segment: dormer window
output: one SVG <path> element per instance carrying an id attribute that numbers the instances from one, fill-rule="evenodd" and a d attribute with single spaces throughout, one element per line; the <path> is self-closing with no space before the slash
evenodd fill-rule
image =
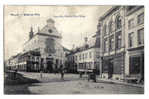
<path id="1" fill-rule="evenodd" d="M 47 31 L 50 33 L 54 32 L 50 29 Z"/>

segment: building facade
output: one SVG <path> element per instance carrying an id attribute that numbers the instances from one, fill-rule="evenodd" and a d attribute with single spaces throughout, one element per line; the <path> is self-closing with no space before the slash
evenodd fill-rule
<path id="1" fill-rule="evenodd" d="M 141 72 L 143 76 L 144 64 L 143 65 L 144 57 L 144 11 L 144 7 L 140 6 L 114 6 L 109 10 L 102 16 L 100 17 L 98 25 L 98 32 L 100 32 L 101 42 L 101 49 L 102 55 L 101 53 L 102 69 L 102 73 L 101 77 L 104 78 L 108 79 L 121 80 L 125 80 L 129 75 L 130 77 L 131 72 L 135 72 L 136 74 Z"/>
<path id="2" fill-rule="evenodd" d="M 133 79 L 137 78 L 144 79 L 144 7 L 142 6 L 128 6 L 130 7 L 126 7 L 125 27 L 126 29 L 125 34 L 126 38 L 125 43 L 126 41 L 126 59 L 125 64 L 126 62 L 125 68 L 126 66 L 125 75 L 126 73 L 126 78 L 135 78 Z"/>
<path id="3" fill-rule="evenodd" d="M 100 71 L 100 65 L 99 56 L 100 58 L 99 54 L 100 52 L 99 47 L 99 43 L 96 43 L 96 39 L 95 37 L 97 36 L 94 36 L 93 39 L 93 41 L 87 41 L 87 38 L 85 38 L 85 42 L 87 42 L 81 47 L 79 47 L 72 50 L 70 54 L 67 55 L 68 67 L 69 68 L 71 72 L 77 72 L 79 73 L 92 72 L 94 68 L 95 70 L 96 68 L 98 75 Z"/>
<path id="4" fill-rule="evenodd" d="M 19 54 L 16 55 L 11 57 L 6 61 L 6 70 L 13 70 L 11 69 L 15 70 L 17 68 L 18 62 L 18 58 Z"/>
<path id="5" fill-rule="evenodd" d="M 32 71 L 38 71 L 42 70 L 45 72 L 53 72 L 57 69 L 62 65 L 64 66 L 66 59 L 65 54 L 69 51 L 61 45 L 61 41 L 62 37 L 60 33 L 57 30 L 55 26 L 55 22 L 53 19 L 49 19 L 48 18 L 47 23 L 40 31 L 38 28 L 38 32 L 35 34 L 34 34 L 32 26 L 29 34 L 29 39 L 23 46 L 23 51 L 19 57 L 17 57 L 18 61 L 19 62 L 17 63 L 22 65 L 17 65 L 17 69 L 19 70 Z"/>
<path id="6" fill-rule="evenodd" d="M 102 51 L 102 78 L 115 79 L 119 79 L 117 80 L 123 79 L 124 69 L 124 65 L 125 49 L 124 47 L 125 43 L 124 39 L 125 35 L 124 33 L 125 27 L 125 23 L 124 25 L 125 19 L 125 12 L 124 7 L 120 7 L 120 6 L 118 7 L 113 7 L 101 17 L 99 21 L 102 40 L 101 39 Z"/>

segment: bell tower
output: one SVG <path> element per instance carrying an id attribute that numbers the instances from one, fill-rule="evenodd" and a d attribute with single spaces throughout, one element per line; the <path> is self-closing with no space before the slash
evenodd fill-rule
<path id="1" fill-rule="evenodd" d="M 47 20 L 47 25 L 50 27 L 54 27 L 55 25 L 55 21 L 54 20 L 50 18 L 50 19 Z"/>
<path id="2" fill-rule="evenodd" d="M 29 40 L 32 39 L 32 38 L 34 34 L 33 35 L 34 31 L 33 33 L 33 28 L 31 26 L 29 34 Z"/>

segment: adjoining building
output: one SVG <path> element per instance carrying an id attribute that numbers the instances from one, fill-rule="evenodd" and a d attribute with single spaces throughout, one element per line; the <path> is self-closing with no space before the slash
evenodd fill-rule
<path id="1" fill-rule="evenodd" d="M 25 71 L 37 71 L 42 70 L 46 72 L 52 72 L 60 67 L 60 65 L 62 65 L 64 66 L 66 60 L 65 55 L 65 54 L 70 51 L 68 50 L 61 45 L 61 41 L 62 37 L 60 33 L 57 30 L 55 26 L 55 22 L 53 19 L 49 19 L 48 18 L 47 23 L 40 31 L 38 28 L 38 32 L 35 34 L 34 34 L 32 26 L 29 35 L 29 39 L 23 46 L 23 51 L 21 55 L 18 58 L 19 61 L 17 61 L 22 63 L 20 64 L 24 66 L 18 66 L 17 69 L 21 70 L 25 70 L 25 67 L 27 70 Z"/>
<path id="2" fill-rule="evenodd" d="M 125 80 L 129 78 L 134 74 L 139 74 L 144 75 L 144 23 L 144 7 L 142 6 L 114 6 L 109 10 L 104 14 L 104 15 L 99 18 L 98 31 L 101 35 L 100 34 L 101 42 L 101 49 L 102 55 L 101 53 L 102 69 L 102 73 L 101 77 L 103 78 L 119 80 Z M 135 76 L 135 79 L 138 79 L 137 76 Z"/>
<path id="3" fill-rule="evenodd" d="M 101 34 L 102 41 L 101 39 L 102 47 L 102 77 L 110 79 L 110 78 L 117 79 L 123 79 L 124 69 L 125 50 L 125 40 L 124 42 L 125 36 L 125 31 L 124 33 L 125 27 L 125 23 L 124 25 L 125 19 L 125 12 L 124 7 L 118 6 L 114 7 L 113 7 L 100 18 L 99 23 Z"/>
<path id="4" fill-rule="evenodd" d="M 99 58 L 100 58 L 99 54 L 100 52 L 99 48 L 99 44 L 100 43 L 96 42 L 96 36 L 97 35 L 93 36 L 91 42 L 90 40 L 89 42 L 87 37 L 85 37 L 85 44 L 83 46 L 79 47 L 76 48 L 72 50 L 70 54 L 67 55 L 68 66 L 67 66 L 70 72 L 75 72 L 82 73 L 89 72 L 93 72 L 93 69 L 96 69 L 98 74 L 99 74 L 100 70 L 100 63 Z"/>
<path id="5" fill-rule="evenodd" d="M 39 72 L 41 68 L 41 62 L 40 64 L 41 60 L 40 53 L 38 50 L 33 50 L 35 51 L 29 51 L 21 54 L 17 57 L 18 59 L 18 61 L 17 70 L 21 71 L 34 72 Z"/>
<path id="6" fill-rule="evenodd" d="M 5 68 L 7 70 L 15 70 L 17 68 L 18 64 L 18 56 L 21 54 L 17 54 L 17 55 L 12 56 L 6 61 Z"/>
<path id="7" fill-rule="evenodd" d="M 126 6 L 126 10 L 125 27 L 125 33 L 126 41 L 125 39 L 126 47 L 126 56 L 125 63 L 126 63 L 125 67 L 125 71 L 126 79 L 135 79 L 140 78 L 138 79 L 143 80 L 144 78 L 144 7 L 142 6 L 128 6 L 127 8 Z"/>

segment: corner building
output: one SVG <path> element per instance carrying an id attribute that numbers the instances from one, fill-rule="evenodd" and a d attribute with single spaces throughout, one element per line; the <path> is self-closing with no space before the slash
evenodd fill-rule
<path id="1" fill-rule="evenodd" d="M 109 10 L 104 14 L 104 15 L 99 18 L 98 27 L 98 32 L 100 32 L 101 42 L 102 47 L 101 50 L 101 55 L 102 67 L 101 65 L 102 71 L 101 76 L 102 78 L 118 80 L 127 80 L 125 81 L 131 80 L 135 80 L 139 81 L 139 79 L 145 80 L 144 79 L 144 7 L 142 6 L 114 6 Z"/>

